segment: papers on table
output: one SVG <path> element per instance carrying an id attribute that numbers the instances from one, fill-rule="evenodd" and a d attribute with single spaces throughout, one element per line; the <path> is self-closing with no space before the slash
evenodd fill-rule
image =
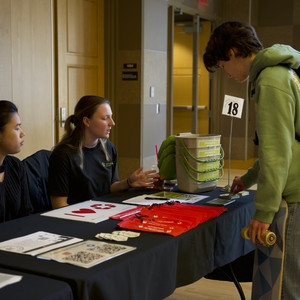
<path id="1" fill-rule="evenodd" d="M 188 194 L 176 192 L 172 192 L 162 191 L 164 192 L 160 192 L 152 194 L 146 194 L 128 199 L 123 201 L 123 203 L 129 203 L 139 205 L 151 205 L 157 203 L 164 203 L 168 201 L 177 201 L 181 203 L 195 203 L 205 199 L 209 196 L 205 196 L 196 194 Z"/>
<path id="2" fill-rule="evenodd" d="M 235 202 L 235 199 L 230 199 L 214 198 L 216 199 L 209 200 L 209 201 L 205 203 L 207 204 L 221 206 L 225 206 L 230 204 L 231 203 Z"/>
<path id="3" fill-rule="evenodd" d="M 34 256 L 57 248 L 76 243 L 82 241 L 82 239 L 61 235 L 46 232 L 42 231 L 39 231 L 34 233 L 24 236 L 5 241 L 0 243 L 0 250 L 12 252 L 25 254 Z"/>
<path id="4" fill-rule="evenodd" d="M 119 244 L 113 244 L 100 241 L 87 240 L 83 242 L 83 239 L 76 238 L 40 231 L 21 237 L 5 241 L 0 243 L 0 250 L 35 256 L 42 259 L 53 260 L 63 263 L 67 263 L 86 268 L 91 267 L 104 261 L 136 249 L 136 247 L 132 247 Z M 18 281 L 17 278 L 3 278 L 3 281 L 9 279 L 11 284 L 13 280 Z M 2 283 L 1 272 L 0 274 L 0 288 Z"/>
<path id="5" fill-rule="evenodd" d="M 12 284 L 18 282 L 22 279 L 22 276 L 15 275 L 3 273 L 0 273 L 0 288 L 2 288 L 10 284 Z"/>
<path id="6" fill-rule="evenodd" d="M 89 268 L 102 262 L 120 255 L 136 249 L 136 247 L 126 246 L 125 245 L 108 243 L 99 241 L 88 240 L 77 244 L 55 250 L 38 256 L 38 258 L 45 259 L 54 260 L 63 263 L 68 263 L 85 268 Z"/>
<path id="7" fill-rule="evenodd" d="M 53 217 L 78 221 L 93 223 L 98 223 L 102 221 L 107 220 L 110 216 L 132 208 L 134 207 L 131 205 L 120 204 L 98 201 L 89 200 L 87 201 L 57 209 L 41 214 L 43 216 Z"/>

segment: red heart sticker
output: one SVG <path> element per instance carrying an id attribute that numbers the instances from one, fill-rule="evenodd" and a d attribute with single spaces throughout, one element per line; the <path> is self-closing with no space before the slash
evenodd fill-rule
<path id="1" fill-rule="evenodd" d="M 72 211 L 72 213 L 85 214 L 97 213 L 93 210 L 88 208 L 80 208 L 82 209 Z"/>

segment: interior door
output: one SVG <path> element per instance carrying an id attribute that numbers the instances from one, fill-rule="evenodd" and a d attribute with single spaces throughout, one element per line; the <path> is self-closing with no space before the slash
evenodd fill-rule
<path id="1" fill-rule="evenodd" d="M 85 94 L 104 96 L 104 90 L 104 0 L 56 0 L 55 4 L 56 18 L 56 31 L 57 59 L 56 72 L 57 76 L 56 115 L 56 142 L 58 142 L 64 132 L 64 118 L 74 113 L 74 108 L 77 102 Z"/>
<path id="2" fill-rule="evenodd" d="M 208 21 L 200 20 L 199 36 L 198 41 L 198 72 L 196 80 L 198 95 L 197 108 L 193 103 L 193 76 L 195 76 L 195 71 L 193 74 L 193 61 L 195 54 L 193 51 L 193 43 L 195 40 L 193 36 L 193 15 L 184 15 L 181 17 L 175 15 L 174 30 L 173 65 L 173 134 L 188 132 L 204 134 L 209 134 L 210 87 L 209 74 L 206 70 L 202 61 L 202 57 L 210 34 L 211 23 Z M 193 110 L 198 109 L 198 118 L 195 123 L 197 124 L 196 129 L 193 129 Z"/>

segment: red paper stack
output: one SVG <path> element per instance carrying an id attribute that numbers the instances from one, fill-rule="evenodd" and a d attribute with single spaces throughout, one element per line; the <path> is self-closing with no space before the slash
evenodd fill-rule
<path id="1" fill-rule="evenodd" d="M 134 214 L 124 212 L 117 217 L 112 215 L 112 219 L 118 219 L 123 220 L 117 225 L 120 227 L 126 229 L 141 231 L 163 233 L 168 234 L 173 236 L 177 236 L 200 224 L 218 216 L 227 210 L 227 208 L 221 207 L 199 206 L 187 204 L 183 204 L 178 202 L 169 202 L 161 204 L 154 204 L 150 206 L 144 206 L 134 210 Z"/>

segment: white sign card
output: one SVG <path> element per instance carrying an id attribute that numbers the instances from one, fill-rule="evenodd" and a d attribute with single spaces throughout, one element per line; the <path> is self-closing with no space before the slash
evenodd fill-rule
<path id="1" fill-rule="evenodd" d="M 19 282 L 22 278 L 22 276 L 10 274 L 2 273 L 0 273 L 0 290 L 1 288 L 14 283 Z"/>
<path id="2" fill-rule="evenodd" d="M 109 219 L 109 217 L 116 214 L 129 209 L 135 208 L 137 206 L 98 201 L 89 200 L 87 201 L 57 209 L 41 214 L 41 216 L 45 216 L 66 219 L 85 222 L 94 223 L 98 223 L 105 220 Z"/>
<path id="3" fill-rule="evenodd" d="M 241 118 L 243 109 L 244 99 L 228 95 L 224 95 L 224 100 L 222 114 L 224 115 L 231 116 L 229 117 Z"/>
<path id="4" fill-rule="evenodd" d="M 0 250 L 11 252 L 20 253 L 35 256 L 35 255 L 61 247 L 73 244 L 82 241 L 82 239 L 56 234 L 51 233 L 42 231 L 40 231 L 24 236 L 8 240 L 0 243 Z"/>

